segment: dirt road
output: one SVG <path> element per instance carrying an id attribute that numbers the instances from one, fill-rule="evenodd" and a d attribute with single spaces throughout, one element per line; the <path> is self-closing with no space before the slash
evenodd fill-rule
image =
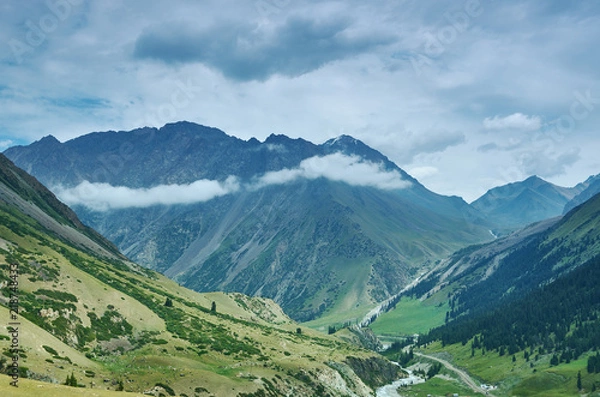
<path id="1" fill-rule="evenodd" d="M 488 391 L 484 389 L 476 382 L 465 372 L 462 370 L 457 368 L 447 361 L 433 356 L 422 354 L 423 353 L 414 352 L 415 355 L 436 361 L 443 365 L 449 370 L 457 374 L 463 382 L 471 388 L 475 392 L 483 394 L 490 397 L 496 397 Z"/>

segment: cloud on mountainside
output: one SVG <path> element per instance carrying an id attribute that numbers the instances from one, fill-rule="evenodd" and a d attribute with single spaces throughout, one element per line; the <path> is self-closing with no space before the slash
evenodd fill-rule
<path id="1" fill-rule="evenodd" d="M 226 181 L 222 182 L 210 180 L 200 180 L 184 185 L 173 184 L 169 185 L 161 185 L 150 188 L 135 189 L 122 186 L 112 186 L 106 183 L 92 183 L 84 181 L 74 188 L 65 188 L 59 187 L 54 189 L 57 196 L 68 205 L 83 205 L 93 210 L 104 211 L 111 209 L 140 208 L 156 205 L 164 205 L 185 204 L 199 202 L 203 202 L 238 191 L 240 187 L 236 177 L 229 177 Z"/>
<path id="2" fill-rule="evenodd" d="M 329 180 L 343 182 L 355 186 L 369 186 L 384 190 L 402 189 L 410 186 L 409 182 L 402 180 L 401 175 L 396 171 L 385 171 L 381 165 L 363 161 L 360 157 L 344 155 L 340 153 L 334 153 L 323 157 L 316 156 L 303 160 L 297 168 L 269 172 L 260 177 L 250 188 L 261 188 L 269 185 L 284 184 L 300 179 L 306 179 L 311 180 L 323 177 Z"/>
<path id="3" fill-rule="evenodd" d="M 190 204 L 209 201 L 214 198 L 237 192 L 241 189 L 256 190 L 268 186 L 290 183 L 300 179 L 312 180 L 322 178 L 346 183 L 353 186 L 368 186 L 386 190 L 407 188 L 411 184 L 403 180 L 397 171 L 386 171 L 378 164 L 367 162 L 356 156 L 347 156 L 340 153 L 335 153 L 322 157 L 316 156 L 303 160 L 297 168 L 269 172 L 257 178 L 250 185 L 241 185 L 237 177 L 231 175 L 223 182 L 212 180 L 200 180 L 184 185 L 161 185 L 150 188 L 135 189 L 122 186 L 112 186 L 106 183 L 92 183 L 85 181 L 72 188 L 56 187 L 54 191 L 58 197 L 68 205 L 82 205 L 97 211 L 130 208 L 141 208 L 158 205 Z"/>

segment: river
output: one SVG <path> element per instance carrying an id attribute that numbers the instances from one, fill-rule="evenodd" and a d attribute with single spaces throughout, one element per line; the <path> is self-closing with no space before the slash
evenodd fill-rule
<path id="1" fill-rule="evenodd" d="M 376 397 L 401 397 L 401 395 L 397 393 L 397 389 L 403 386 L 413 385 L 415 384 L 424 383 L 425 381 L 423 378 L 416 376 L 410 370 L 404 370 L 408 372 L 408 377 L 400 379 L 396 381 L 391 384 L 381 387 L 376 390 Z"/>

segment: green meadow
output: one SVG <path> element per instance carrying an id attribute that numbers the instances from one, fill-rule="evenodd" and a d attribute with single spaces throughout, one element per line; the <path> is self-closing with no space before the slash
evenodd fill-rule
<path id="1" fill-rule="evenodd" d="M 427 333 L 430 329 L 443 324 L 445 319 L 445 314 L 448 309 L 447 303 L 441 302 L 437 303 L 433 302 L 423 302 L 417 299 L 402 298 L 402 300 L 397 304 L 395 309 L 383 314 L 370 326 L 374 333 L 382 337 L 393 337 Z"/>

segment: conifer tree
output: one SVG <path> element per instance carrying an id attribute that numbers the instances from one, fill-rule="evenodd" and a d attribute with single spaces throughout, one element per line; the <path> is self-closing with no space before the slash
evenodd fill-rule
<path id="1" fill-rule="evenodd" d="M 65 385 L 75 387 L 79 386 L 78 385 L 77 380 L 75 377 L 73 371 L 70 376 L 67 376 L 65 383 Z"/>

